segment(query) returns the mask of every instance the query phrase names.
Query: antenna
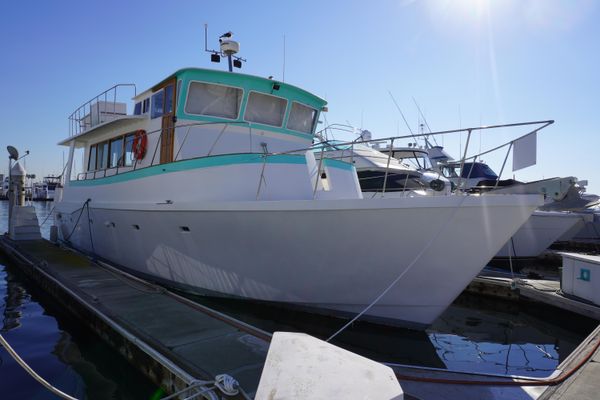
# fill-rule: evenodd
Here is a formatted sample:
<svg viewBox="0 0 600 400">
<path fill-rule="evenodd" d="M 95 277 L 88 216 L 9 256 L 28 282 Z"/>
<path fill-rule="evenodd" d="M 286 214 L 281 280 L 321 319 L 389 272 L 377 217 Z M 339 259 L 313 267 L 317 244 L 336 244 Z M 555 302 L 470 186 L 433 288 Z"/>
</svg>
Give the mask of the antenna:
<svg viewBox="0 0 600 400">
<path fill-rule="evenodd" d="M 286 59 L 286 37 L 284 33 L 283 38 L 283 67 L 282 82 L 285 82 L 285 77 Z"/>
<path fill-rule="evenodd" d="M 392 91 L 388 91 L 389 94 L 392 99 L 392 100 L 403 119 L 410 133 L 413 137 L 413 139 L 417 140 L 416 139 L 413 132 L 404 115 L 391 92 Z"/>
<path fill-rule="evenodd" d="M 222 56 L 226 56 L 228 60 L 228 68 L 229 72 L 233 72 L 233 67 L 238 68 L 242 68 L 242 62 L 246 62 L 247 60 L 238 56 L 234 56 L 239 52 L 240 47 L 239 42 L 232 40 L 233 33 L 230 30 L 219 37 L 220 50 L 209 49 L 207 44 L 208 28 L 208 24 L 204 23 L 205 33 L 205 52 L 211 53 L 211 62 L 220 63 Z"/>
<path fill-rule="evenodd" d="M 412 99 L 416 106 L 420 116 L 428 130 L 430 134 L 432 131 L 419 105 L 413 95 Z M 437 147 L 438 144 L 436 139 L 433 135 L 434 144 L 435 143 Z M 429 145 L 428 141 L 428 137 L 425 137 L 425 141 L 427 145 Z M 423 132 L 423 128 L 421 132 L 422 134 Z"/>
</svg>

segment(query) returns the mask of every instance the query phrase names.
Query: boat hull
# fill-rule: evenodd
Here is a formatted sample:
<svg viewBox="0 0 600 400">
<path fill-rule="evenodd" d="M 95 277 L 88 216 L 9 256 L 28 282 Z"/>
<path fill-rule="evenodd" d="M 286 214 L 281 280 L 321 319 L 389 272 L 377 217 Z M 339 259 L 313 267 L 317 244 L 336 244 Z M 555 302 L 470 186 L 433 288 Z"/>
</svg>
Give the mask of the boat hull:
<svg viewBox="0 0 600 400">
<path fill-rule="evenodd" d="M 348 315 L 360 312 L 400 276 L 398 282 L 365 315 L 366 319 L 397 325 L 423 327 L 432 323 L 480 271 L 508 238 L 514 234 L 541 202 L 541 195 L 500 195 L 496 196 L 445 196 L 429 198 L 273 201 L 157 204 L 147 205 L 89 203 L 90 223 L 88 227 L 86 214 L 75 226 L 78 215 L 83 213 L 80 204 L 62 202 L 57 205 L 59 231 L 74 247 L 94 253 L 137 274 L 197 293 L 273 302 L 307 308 L 331 315 Z"/>
<path fill-rule="evenodd" d="M 496 255 L 496 258 L 508 258 L 510 256 L 514 258 L 533 258 L 540 255 L 553 243 L 558 240 L 575 226 L 583 221 L 583 216 L 577 213 L 549 211 L 535 211 L 527 221 L 503 247 Z"/>
</svg>

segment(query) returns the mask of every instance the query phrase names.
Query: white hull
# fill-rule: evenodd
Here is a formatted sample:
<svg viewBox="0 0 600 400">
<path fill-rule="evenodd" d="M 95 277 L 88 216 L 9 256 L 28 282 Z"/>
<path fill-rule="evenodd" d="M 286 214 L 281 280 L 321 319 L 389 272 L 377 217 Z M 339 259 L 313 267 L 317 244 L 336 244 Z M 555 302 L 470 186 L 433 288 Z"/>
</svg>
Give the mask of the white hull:
<svg viewBox="0 0 600 400">
<path fill-rule="evenodd" d="M 167 205 L 153 202 L 120 204 L 92 201 L 90 207 L 91 229 L 95 254 L 136 272 L 194 292 L 281 303 L 311 308 L 332 314 L 357 313 L 370 303 L 399 275 L 405 273 L 398 283 L 366 314 L 367 318 L 411 326 L 430 325 L 461 292 L 506 241 L 528 218 L 541 201 L 540 196 L 514 195 L 484 196 L 449 196 L 395 199 L 301 200 L 225 202 L 177 202 Z M 72 202 L 59 202 L 57 209 L 61 216 L 57 221 L 63 238 L 70 233 L 80 212 L 80 199 Z M 91 247 L 85 211 L 70 240 L 74 246 L 89 251 Z"/>
<path fill-rule="evenodd" d="M 587 242 L 600 242 L 600 211 L 596 211 L 587 215 L 591 215 L 590 220 L 586 221 L 584 226 L 570 239 L 574 241 Z"/>
<path fill-rule="evenodd" d="M 583 218 L 580 214 L 567 212 L 543 211 L 535 211 L 527 221 L 503 247 L 495 256 L 501 258 L 513 257 L 522 258 L 537 257 L 553 243 L 563 236 L 575 226 L 582 222 Z"/>
</svg>

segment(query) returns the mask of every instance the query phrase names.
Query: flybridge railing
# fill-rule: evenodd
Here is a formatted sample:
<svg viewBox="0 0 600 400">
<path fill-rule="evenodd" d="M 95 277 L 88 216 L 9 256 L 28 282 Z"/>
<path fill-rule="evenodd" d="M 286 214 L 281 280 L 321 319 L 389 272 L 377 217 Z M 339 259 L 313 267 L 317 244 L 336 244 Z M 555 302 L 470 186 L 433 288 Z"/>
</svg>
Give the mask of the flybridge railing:
<svg viewBox="0 0 600 400">
<path fill-rule="evenodd" d="M 135 84 L 126 83 L 128 84 L 118 84 L 102 92 L 84 103 L 80 106 L 68 117 L 69 123 L 69 136 L 76 136 L 97 125 L 127 115 L 126 105 L 128 100 L 137 95 L 137 89 Z M 131 96 L 131 89 L 133 89 L 133 96 Z M 125 98 L 126 92 L 130 95 Z"/>
</svg>

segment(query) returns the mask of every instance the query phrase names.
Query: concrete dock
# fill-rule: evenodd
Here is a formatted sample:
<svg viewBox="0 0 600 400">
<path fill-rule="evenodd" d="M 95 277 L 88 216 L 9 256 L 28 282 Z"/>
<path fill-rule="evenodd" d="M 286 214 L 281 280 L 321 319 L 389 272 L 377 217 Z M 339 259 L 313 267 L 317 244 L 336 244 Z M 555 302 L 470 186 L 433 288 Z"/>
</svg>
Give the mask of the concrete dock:
<svg viewBox="0 0 600 400">
<path fill-rule="evenodd" d="M 9 240 L 7 236 L 0 236 L 0 249 L 18 265 L 22 271 L 56 299 L 57 303 L 74 314 L 104 340 L 110 344 L 168 394 L 193 386 L 197 380 L 212 381 L 217 375 L 228 374 L 238 381 L 242 390 L 251 395 L 256 391 L 269 346 L 270 334 L 181 297 L 164 289 L 90 260 L 81 254 L 56 246 L 45 240 L 16 242 Z"/>
</svg>

